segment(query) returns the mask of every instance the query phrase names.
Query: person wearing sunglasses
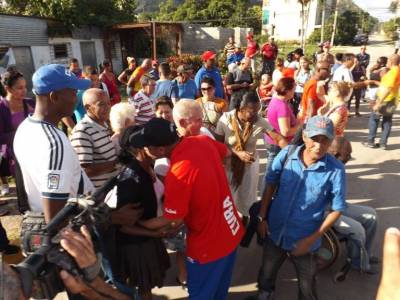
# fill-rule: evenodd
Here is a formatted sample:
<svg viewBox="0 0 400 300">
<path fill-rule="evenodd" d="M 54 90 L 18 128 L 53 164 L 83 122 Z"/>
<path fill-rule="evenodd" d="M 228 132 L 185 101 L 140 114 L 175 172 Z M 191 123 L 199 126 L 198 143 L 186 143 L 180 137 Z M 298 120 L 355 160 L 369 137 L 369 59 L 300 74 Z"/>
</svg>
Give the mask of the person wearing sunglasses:
<svg viewBox="0 0 400 300">
<path fill-rule="evenodd" d="M 212 78 L 206 77 L 201 80 L 201 87 L 200 89 L 202 96 L 196 100 L 200 105 L 203 113 L 203 123 L 206 128 L 214 134 L 216 127 L 217 123 L 223 112 L 228 111 L 228 103 L 223 99 L 215 96 L 215 82 Z"/>
</svg>

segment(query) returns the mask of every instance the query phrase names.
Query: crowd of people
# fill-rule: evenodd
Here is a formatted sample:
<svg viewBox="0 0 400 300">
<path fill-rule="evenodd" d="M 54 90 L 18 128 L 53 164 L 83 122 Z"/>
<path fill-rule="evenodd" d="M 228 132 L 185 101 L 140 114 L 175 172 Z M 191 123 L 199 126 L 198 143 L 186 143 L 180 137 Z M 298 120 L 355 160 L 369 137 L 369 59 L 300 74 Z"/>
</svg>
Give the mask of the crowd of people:
<svg viewBox="0 0 400 300">
<path fill-rule="evenodd" d="M 278 270 L 286 258 L 290 258 L 295 265 L 299 288 L 299 299 L 317 299 L 316 283 L 319 250 L 322 236 L 331 228 L 347 240 L 348 255 L 352 268 L 368 274 L 377 274 L 376 264 L 381 261 L 371 253 L 377 224 L 377 216 L 374 208 L 346 203 L 346 185 L 345 164 L 351 157 L 351 145 L 346 134 L 352 99 L 356 99 L 354 117 L 360 116 L 360 100 L 369 101 L 371 108 L 367 147 L 387 149 L 393 114 L 397 104 L 400 81 L 400 56 L 381 57 L 372 67 L 364 45 L 359 54 L 343 53 L 331 54 L 329 42 L 321 44 L 321 50 L 312 58 L 307 58 L 301 49 L 296 49 L 283 60 L 273 38 L 259 48 L 251 32 L 247 36 L 248 44 L 244 54 L 231 37 L 224 48 L 228 73 L 222 77 L 214 51 L 205 51 L 201 56 L 204 65 L 197 71 L 185 63 L 173 71 L 168 63 L 145 58 L 139 66 L 134 57 L 127 57 L 127 67 L 118 77 L 113 73 L 110 61 L 103 61 L 101 72 L 94 66 L 84 66 L 82 71 L 77 60 L 72 58 L 68 67 L 54 64 L 40 67 L 32 77 L 35 99 L 26 98 L 26 78 L 12 67 L 1 78 L 3 96 L 0 101 L 0 127 L 2 196 L 10 193 L 6 177 L 15 176 L 19 208 L 25 215 L 24 222 L 34 216 L 43 226 L 55 217 L 69 198 L 92 193 L 114 177 L 118 181 L 103 200 L 110 206 L 112 230 L 99 236 L 105 246 L 101 250 L 106 274 L 112 285 L 118 288 L 116 299 L 132 298 L 137 290 L 142 300 L 152 299 L 152 287 L 162 287 L 170 265 L 167 249 L 176 251 L 177 282 L 188 290 L 190 300 L 227 299 L 238 247 L 251 218 L 256 217 L 258 236 L 263 242 L 262 264 L 259 268 L 257 300 L 272 299 Z M 7 255 L 17 252 L 19 248 L 9 244 L 5 230 L 0 225 L 0 251 Z M 265 169 L 260 169 L 257 141 L 264 140 L 268 162 Z M 262 55 L 261 73 L 256 72 L 255 55 Z M 375 141 L 380 120 L 383 129 L 379 145 Z M 24 242 L 23 253 L 32 253 L 29 242 Z M 22 236 L 26 238 L 30 224 L 23 224 Z M 264 175 L 262 189 L 258 191 L 260 170 Z M 109 293 L 90 289 L 90 293 L 102 296 Z M 70 293 L 80 293 L 79 289 L 71 288 Z M 64 132 L 58 128 L 64 123 Z"/>
</svg>

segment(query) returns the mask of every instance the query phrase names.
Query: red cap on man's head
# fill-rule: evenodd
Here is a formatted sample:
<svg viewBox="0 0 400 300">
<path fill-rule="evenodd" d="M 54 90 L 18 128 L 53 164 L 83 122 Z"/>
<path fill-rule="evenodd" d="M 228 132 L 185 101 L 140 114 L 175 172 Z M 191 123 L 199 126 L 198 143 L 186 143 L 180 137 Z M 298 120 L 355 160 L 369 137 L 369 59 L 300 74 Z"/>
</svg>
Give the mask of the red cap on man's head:
<svg viewBox="0 0 400 300">
<path fill-rule="evenodd" d="M 215 53 L 212 51 L 205 51 L 202 55 L 202 57 L 201 55 L 203 61 L 208 61 L 206 60 L 214 59 L 216 57 L 216 53 Z"/>
</svg>

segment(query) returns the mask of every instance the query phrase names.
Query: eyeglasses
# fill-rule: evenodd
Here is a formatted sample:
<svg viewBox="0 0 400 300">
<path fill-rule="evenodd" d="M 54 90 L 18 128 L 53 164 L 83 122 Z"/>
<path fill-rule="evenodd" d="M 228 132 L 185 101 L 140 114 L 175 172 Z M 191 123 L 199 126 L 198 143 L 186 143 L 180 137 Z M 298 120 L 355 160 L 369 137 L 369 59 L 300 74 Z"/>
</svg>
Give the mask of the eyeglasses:
<svg viewBox="0 0 400 300">
<path fill-rule="evenodd" d="M 205 88 L 201 88 L 201 91 L 209 91 L 213 88 L 212 87 L 209 87 Z"/>
</svg>

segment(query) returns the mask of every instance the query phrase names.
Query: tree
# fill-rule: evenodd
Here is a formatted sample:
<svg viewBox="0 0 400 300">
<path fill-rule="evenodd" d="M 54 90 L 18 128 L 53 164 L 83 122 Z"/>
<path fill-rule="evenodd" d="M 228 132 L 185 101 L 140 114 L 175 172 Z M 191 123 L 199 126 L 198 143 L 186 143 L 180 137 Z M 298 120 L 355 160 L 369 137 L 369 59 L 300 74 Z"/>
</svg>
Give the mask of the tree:
<svg viewBox="0 0 400 300">
<path fill-rule="evenodd" d="M 307 25 L 309 15 L 310 7 L 310 0 L 298 0 L 298 4 L 299 2 L 301 5 L 301 17 L 302 21 L 301 32 L 301 48 L 304 49 L 305 47 L 305 33 Z"/>
<path fill-rule="evenodd" d="M 160 4 L 160 9 L 156 19 L 162 21 L 173 21 L 196 22 L 209 26 L 238 27 L 251 27 L 256 33 L 261 31 L 261 22 L 262 10 L 260 5 L 249 5 L 249 1 L 243 0 L 186 0 L 178 6 L 176 5 L 174 0 L 168 0 Z"/>
<path fill-rule="evenodd" d="M 136 19 L 135 15 L 136 3 L 134 0 L 50 0 L 5 0 L 4 11 L 9 13 L 54 18 L 60 21 L 70 28 L 85 25 L 96 25 L 102 27 L 108 26 L 117 23 L 135 21 Z"/>
</svg>

